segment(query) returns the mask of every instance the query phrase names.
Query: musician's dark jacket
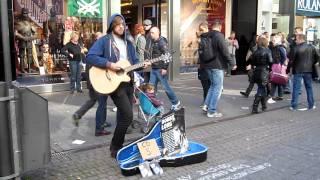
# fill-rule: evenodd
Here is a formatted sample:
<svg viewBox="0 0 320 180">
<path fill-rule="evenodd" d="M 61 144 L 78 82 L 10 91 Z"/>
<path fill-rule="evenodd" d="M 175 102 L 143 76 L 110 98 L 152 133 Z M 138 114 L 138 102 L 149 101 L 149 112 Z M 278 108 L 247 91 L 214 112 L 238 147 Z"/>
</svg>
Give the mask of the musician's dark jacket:
<svg viewBox="0 0 320 180">
<path fill-rule="evenodd" d="M 119 59 L 119 51 L 115 51 L 114 48 L 116 48 L 114 40 L 112 35 L 111 24 L 116 16 L 120 16 L 124 19 L 122 15 L 118 14 L 114 14 L 109 22 L 107 33 L 108 34 L 98 39 L 89 50 L 89 51 L 86 57 L 86 62 L 91 65 L 102 68 L 110 67 L 110 64 L 113 63 L 117 62 Z M 132 43 L 128 40 L 127 40 L 125 34 L 124 36 L 125 42 L 127 45 L 127 50 L 128 60 L 131 64 L 135 64 L 139 62 L 139 61 L 136 55 L 135 49 Z"/>
</svg>

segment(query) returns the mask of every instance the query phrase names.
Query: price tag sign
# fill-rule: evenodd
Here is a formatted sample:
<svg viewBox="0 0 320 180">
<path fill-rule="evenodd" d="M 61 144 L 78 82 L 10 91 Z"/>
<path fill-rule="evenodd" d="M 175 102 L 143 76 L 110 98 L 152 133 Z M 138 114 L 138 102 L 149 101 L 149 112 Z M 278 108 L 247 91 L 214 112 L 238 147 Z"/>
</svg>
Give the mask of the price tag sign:
<svg viewBox="0 0 320 180">
<path fill-rule="evenodd" d="M 144 160 L 148 160 L 153 159 L 160 156 L 161 154 L 158 146 L 155 139 L 152 139 L 148 140 L 137 143 L 140 153 L 143 159 Z"/>
</svg>

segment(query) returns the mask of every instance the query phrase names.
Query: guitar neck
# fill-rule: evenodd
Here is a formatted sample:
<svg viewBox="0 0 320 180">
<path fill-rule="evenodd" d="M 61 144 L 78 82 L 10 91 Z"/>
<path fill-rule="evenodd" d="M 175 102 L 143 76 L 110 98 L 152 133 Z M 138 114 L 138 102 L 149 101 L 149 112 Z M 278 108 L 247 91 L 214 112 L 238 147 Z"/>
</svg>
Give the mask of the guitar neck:
<svg viewBox="0 0 320 180">
<path fill-rule="evenodd" d="M 144 63 L 142 62 L 137 64 L 136 64 L 128 67 L 124 69 L 126 72 L 134 71 L 135 70 L 144 66 Z M 149 60 L 150 63 L 154 63 L 162 60 L 163 59 L 159 57 L 157 58 L 156 58 Z"/>
</svg>

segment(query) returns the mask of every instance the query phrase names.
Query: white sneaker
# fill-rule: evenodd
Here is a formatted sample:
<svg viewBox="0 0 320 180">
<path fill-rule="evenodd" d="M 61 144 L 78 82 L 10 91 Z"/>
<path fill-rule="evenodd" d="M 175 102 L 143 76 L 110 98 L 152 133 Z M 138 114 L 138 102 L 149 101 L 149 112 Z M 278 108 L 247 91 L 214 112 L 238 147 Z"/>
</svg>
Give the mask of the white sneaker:
<svg viewBox="0 0 320 180">
<path fill-rule="evenodd" d="M 178 110 L 181 108 L 180 105 L 181 104 L 179 100 L 177 103 L 171 106 L 171 110 L 177 111 Z"/>
<path fill-rule="evenodd" d="M 201 109 L 202 109 L 202 111 L 206 113 L 208 110 L 208 106 L 204 104 Z"/>
<path fill-rule="evenodd" d="M 272 104 L 277 102 L 275 101 L 271 98 L 269 98 L 267 102 L 267 103 Z"/>
<path fill-rule="evenodd" d="M 315 110 L 316 108 L 315 104 L 313 107 L 308 110 Z"/>
<path fill-rule="evenodd" d="M 296 109 L 294 109 L 294 108 L 290 106 L 289 109 L 291 111 L 296 111 Z"/>
<path fill-rule="evenodd" d="M 115 107 L 111 110 L 114 112 L 117 112 L 117 107 Z"/>
<path fill-rule="evenodd" d="M 209 113 L 208 111 L 207 116 L 209 118 L 218 118 L 223 116 L 222 113 L 215 112 L 213 113 Z"/>
</svg>

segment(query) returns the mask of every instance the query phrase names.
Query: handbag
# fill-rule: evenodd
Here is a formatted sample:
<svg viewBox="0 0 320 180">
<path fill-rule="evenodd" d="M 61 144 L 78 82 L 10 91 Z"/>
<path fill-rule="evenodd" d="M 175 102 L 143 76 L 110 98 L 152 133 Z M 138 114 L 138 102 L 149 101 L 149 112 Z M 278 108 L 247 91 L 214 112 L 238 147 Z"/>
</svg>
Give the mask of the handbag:
<svg viewBox="0 0 320 180">
<path fill-rule="evenodd" d="M 279 62 L 279 64 L 273 64 L 272 67 L 272 71 L 270 73 L 270 81 L 275 84 L 286 85 L 288 81 L 289 78 L 287 74 L 286 73 L 287 66 L 283 65 L 282 66 Z"/>
</svg>

